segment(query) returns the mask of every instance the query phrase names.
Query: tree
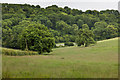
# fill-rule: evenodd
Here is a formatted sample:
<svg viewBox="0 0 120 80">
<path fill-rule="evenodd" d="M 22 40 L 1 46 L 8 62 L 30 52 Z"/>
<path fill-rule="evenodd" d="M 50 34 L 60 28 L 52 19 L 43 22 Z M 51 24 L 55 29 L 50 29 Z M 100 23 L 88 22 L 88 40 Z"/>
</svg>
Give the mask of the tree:
<svg viewBox="0 0 120 80">
<path fill-rule="evenodd" d="M 57 14 L 53 13 L 51 14 L 49 14 L 48 17 L 49 19 L 52 23 L 53 24 L 52 28 L 53 30 L 56 25 L 56 22 L 60 20 Z"/>
<path fill-rule="evenodd" d="M 92 32 L 93 31 L 91 31 L 87 28 L 82 28 L 84 29 L 80 29 L 78 33 L 78 38 L 77 36 L 76 42 L 78 46 L 85 45 L 85 47 L 89 46 L 91 44 L 95 44 L 94 37 L 93 39 L 94 35 Z"/>
<path fill-rule="evenodd" d="M 79 27 L 79 29 L 82 28 L 83 23 L 84 24 L 83 20 L 79 19 L 77 22 L 77 24 Z"/>
<path fill-rule="evenodd" d="M 12 37 L 13 38 L 12 34 L 12 30 L 8 27 L 8 29 L 2 29 L 2 45 L 3 47 L 7 47 L 11 48 L 11 47 L 12 43 L 11 45 L 12 41 Z"/>
<path fill-rule="evenodd" d="M 56 24 L 56 28 L 57 30 L 62 32 L 62 34 L 69 34 L 71 29 L 71 26 L 67 24 L 63 21 L 58 21 Z"/>
<path fill-rule="evenodd" d="M 47 20 L 46 25 L 48 28 L 52 28 L 53 25 L 51 21 L 49 20 Z"/>
<path fill-rule="evenodd" d="M 71 14 L 75 16 L 75 15 L 79 15 L 82 14 L 82 11 L 77 9 L 73 9 L 71 12 Z"/>
<path fill-rule="evenodd" d="M 73 23 L 74 25 L 75 21 L 75 17 L 72 15 L 68 15 L 62 14 L 61 16 L 60 14 L 60 19 L 67 23 L 68 24 L 72 26 Z"/>
<path fill-rule="evenodd" d="M 67 11 L 64 11 L 68 14 L 72 13 L 71 12 L 71 8 L 70 8 L 67 6 L 66 6 L 63 8 Z"/>
<path fill-rule="evenodd" d="M 87 24 L 83 24 L 82 27 L 82 29 L 88 29 L 89 31 L 89 26 Z"/>
<path fill-rule="evenodd" d="M 103 22 L 97 22 L 94 24 L 95 28 L 94 30 L 93 28 L 93 32 L 95 35 L 95 40 L 101 40 L 106 39 L 105 33 L 106 35 L 106 29 L 104 28 L 106 28 L 108 24 L 106 22 L 102 21 Z"/>
<path fill-rule="evenodd" d="M 42 15 L 38 15 L 34 17 L 33 21 L 38 21 L 36 22 L 40 21 L 41 23 L 42 24 L 47 25 L 48 18 L 46 16 Z"/>
<path fill-rule="evenodd" d="M 103 36 L 106 36 L 107 39 L 114 38 L 118 36 L 118 29 L 116 28 L 112 25 L 108 25 L 106 29 L 106 35 Z"/>
<path fill-rule="evenodd" d="M 71 29 L 73 30 L 70 31 L 72 35 L 76 35 L 76 34 L 78 31 L 78 26 L 75 24 L 73 24 Z"/>
<path fill-rule="evenodd" d="M 76 9 L 72 9 L 66 6 L 63 8 L 56 5 L 49 6 L 45 8 L 41 8 L 39 5 L 33 6 L 35 5 L 23 4 L 11 4 L 3 3 L 2 6 L 2 31 L 3 46 L 6 47 L 18 49 L 35 50 L 41 52 L 47 51 L 47 52 L 51 51 L 51 47 L 45 46 L 54 42 L 51 41 L 55 41 L 52 39 L 54 36 L 55 40 L 56 43 L 69 41 L 71 42 L 75 42 L 75 38 L 79 45 L 85 45 L 87 46 L 96 40 L 100 40 L 112 38 L 120 36 L 120 33 L 118 36 L 117 34 L 119 31 L 120 30 L 119 25 L 120 21 L 118 20 L 119 18 L 119 14 L 118 10 L 105 10 L 98 12 L 100 11 L 92 10 L 87 10 L 86 12 L 82 12 L 81 10 Z M 94 37 L 87 37 L 87 35 L 90 36 L 89 34 L 94 35 Z M 43 36 L 47 34 L 47 33 L 50 35 L 45 36 Z M 39 27 L 36 28 L 37 24 Z M 76 36 L 77 37 L 79 38 L 76 39 Z M 81 30 L 81 31 L 79 30 L 80 28 Z M 78 36 L 82 35 L 81 36 L 81 37 Z M 48 44 L 46 43 L 47 41 L 48 43 Z M 81 34 L 76 34 L 79 33 Z"/>
<path fill-rule="evenodd" d="M 36 5 L 37 8 L 42 8 L 38 5 Z"/>
<path fill-rule="evenodd" d="M 26 27 L 24 28 L 22 32 L 20 38 L 21 38 L 20 42 L 21 40 L 21 48 L 27 50 L 34 50 L 39 52 L 39 54 L 43 53 L 44 52 L 51 52 L 53 47 L 54 47 L 55 43 L 55 41 L 53 37 L 52 37 L 50 32 L 49 34 L 49 31 L 44 25 L 37 23 L 34 23 L 30 24 Z"/>
</svg>

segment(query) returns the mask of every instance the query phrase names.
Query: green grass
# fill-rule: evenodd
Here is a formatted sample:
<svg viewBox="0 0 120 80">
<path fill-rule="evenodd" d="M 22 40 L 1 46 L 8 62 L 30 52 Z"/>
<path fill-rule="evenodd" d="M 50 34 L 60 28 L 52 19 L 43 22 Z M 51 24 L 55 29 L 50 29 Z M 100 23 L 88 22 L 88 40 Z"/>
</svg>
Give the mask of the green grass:
<svg viewBox="0 0 120 80">
<path fill-rule="evenodd" d="M 85 47 L 69 47 L 59 48 L 53 49 L 53 53 L 52 51 L 49 55 L 43 55 L 25 56 L 7 56 L 3 55 L 3 65 L 2 63 L 3 71 L 3 79 L 4 77 L 7 78 L 117 78 L 118 76 L 118 40 L 116 39 L 112 39 L 114 40 L 111 40 L 99 42 L 96 45 L 84 48 Z"/>
<path fill-rule="evenodd" d="M 16 49 L 14 49 L 2 48 L 2 54 L 4 55 L 15 56 L 19 56 L 32 55 L 39 55 L 39 53 L 34 51 L 24 51 Z"/>
</svg>

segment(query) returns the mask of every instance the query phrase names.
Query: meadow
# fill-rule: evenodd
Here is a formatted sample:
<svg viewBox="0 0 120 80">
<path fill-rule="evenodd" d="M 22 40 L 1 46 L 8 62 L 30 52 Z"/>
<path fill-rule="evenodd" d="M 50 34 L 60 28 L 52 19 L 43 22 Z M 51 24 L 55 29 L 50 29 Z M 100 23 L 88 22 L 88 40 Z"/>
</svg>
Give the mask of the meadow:
<svg viewBox="0 0 120 80">
<path fill-rule="evenodd" d="M 16 56 L 9 56 L 3 55 L 2 58 L 2 67 L 3 73 L 2 77 L 5 78 L 117 78 L 118 76 L 118 38 L 115 38 L 113 39 L 102 41 L 97 42 L 97 44 L 89 46 L 90 47 L 79 47 L 73 46 L 75 47 L 69 47 L 55 48 L 54 47 L 53 52 L 40 55 L 36 55 Z"/>
</svg>

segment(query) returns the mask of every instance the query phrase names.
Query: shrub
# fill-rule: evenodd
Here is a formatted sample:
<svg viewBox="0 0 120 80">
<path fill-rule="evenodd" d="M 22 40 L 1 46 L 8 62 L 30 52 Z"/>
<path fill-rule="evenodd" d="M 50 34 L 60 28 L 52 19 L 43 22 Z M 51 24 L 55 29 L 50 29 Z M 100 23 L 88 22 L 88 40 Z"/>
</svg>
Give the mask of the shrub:
<svg viewBox="0 0 120 80">
<path fill-rule="evenodd" d="M 4 48 L 2 50 L 2 54 L 12 56 L 18 56 L 31 55 L 38 55 L 38 52 L 32 51 L 27 51 L 17 50 Z"/>
<path fill-rule="evenodd" d="M 64 42 L 65 46 L 74 46 L 73 42 L 65 42 L 65 44 Z"/>
</svg>

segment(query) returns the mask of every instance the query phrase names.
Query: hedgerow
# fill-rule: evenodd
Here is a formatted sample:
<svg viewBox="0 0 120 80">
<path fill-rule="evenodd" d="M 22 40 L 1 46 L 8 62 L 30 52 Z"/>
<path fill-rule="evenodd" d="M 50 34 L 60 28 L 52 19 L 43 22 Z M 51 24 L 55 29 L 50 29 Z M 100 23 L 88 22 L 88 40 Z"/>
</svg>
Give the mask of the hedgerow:
<svg viewBox="0 0 120 80">
<path fill-rule="evenodd" d="M 12 56 L 19 56 L 32 55 L 39 55 L 38 52 L 32 51 L 27 51 L 17 50 L 5 48 L 2 48 L 2 54 Z"/>
</svg>

